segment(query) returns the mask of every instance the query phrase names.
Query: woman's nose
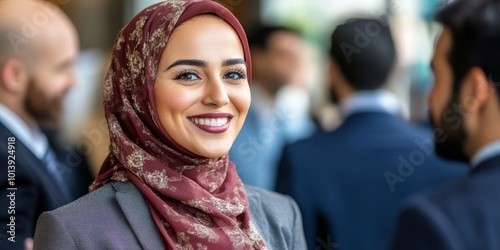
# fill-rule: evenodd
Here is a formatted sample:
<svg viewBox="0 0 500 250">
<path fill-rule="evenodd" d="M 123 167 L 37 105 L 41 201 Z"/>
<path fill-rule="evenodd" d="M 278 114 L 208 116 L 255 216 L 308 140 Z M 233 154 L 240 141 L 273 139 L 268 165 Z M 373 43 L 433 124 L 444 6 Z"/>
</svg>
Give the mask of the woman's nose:
<svg viewBox="0 0 500 250">
<path fill-rule="evenodd" d="M 205 88 L 203 102 L 205 105 L 209 105 L 217 107 L 221 107 L 228 104 L 229 102 L 229 97 L 226 88 L 225 83 L 219 78 L 212 78 L 214 79 L 209 79 L 209 81 L 205 84 Z"/>
</svg>

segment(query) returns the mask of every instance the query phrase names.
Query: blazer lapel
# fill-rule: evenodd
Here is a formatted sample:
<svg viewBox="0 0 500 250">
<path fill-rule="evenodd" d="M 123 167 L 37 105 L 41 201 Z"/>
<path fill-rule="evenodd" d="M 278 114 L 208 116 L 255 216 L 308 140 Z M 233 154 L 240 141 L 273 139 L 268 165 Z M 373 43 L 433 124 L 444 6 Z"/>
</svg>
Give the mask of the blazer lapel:
<svg viewBox="0 0 500 250">
<path fill-rule="evenodd" d="M 141 244 L 143 249 L 149 249 L 153 250 L 160 249 L 164 249 L 163 244 L 160 238 L 158 230 L 153 220 L 148 207 L 141 193 L 132 183 L 128 182 L 124 183 L 120 182 L 116 182 L 112 184 L 116 190 L 116 199 L 136 236 Z"/>
<path fill-rule="evenodd" d="M 270 241 L 268 237 L 270 236 L 268 232 L 270 232 L 269 224 L 267 221 L 266 215 L 262 209 L 261 199 L 256 193 L 249 188 L 245 187 L 246 192 L 249 205 L 249 210 L 252 222 L 257 229 L 265 243 L 269 243 Z"/>
</svg>

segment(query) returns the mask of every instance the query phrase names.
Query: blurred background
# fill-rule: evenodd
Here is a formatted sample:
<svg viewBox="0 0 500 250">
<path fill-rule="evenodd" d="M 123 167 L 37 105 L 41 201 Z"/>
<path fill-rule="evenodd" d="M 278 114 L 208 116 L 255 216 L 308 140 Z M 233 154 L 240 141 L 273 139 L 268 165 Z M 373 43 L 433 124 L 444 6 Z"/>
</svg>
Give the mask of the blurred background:
<svg viewBox="0 0 500 250">
<path fill-rule="evenodd" d="M 396 94 L 403 105 L 405 117 L 417 123 L 427 123 L 426 97 L 432 83 L 432 75 L 429 64 L 436 35 L 440 29 L 431 21 L 435 11 L 441 4 L 441 0 L 254 0 L 218 0 L 236 15 L 245 28 L 249 30 L 258 23 L 287 26 L 299 30 L 305 37 L 308 43 L 307 56 L 304 60 L 306 67 L 304 89 L 310 98 L 309 112 L 323 130 L 332 130 L 340 122 L 337 108 L 330 100 L 326 90 L 328 40 L 335 26 L 351 15 L 388 18 L 398 48 L 398 62 L 391 80 L 390 90 Z M 108 133 L 102 109 L 101 87 L 109 62 L 109 54 L 119 29 L 143 8 L 160 1 L 152 0 L 50 0 L 65 11 L 75 24 L 80 36 L 81 54 L 77 64 L 79 84 L 68 96 L 62 136 L 71 139 L 80 153 L 89 157 L 95 174 L 107 155 Z"/>
</svg>

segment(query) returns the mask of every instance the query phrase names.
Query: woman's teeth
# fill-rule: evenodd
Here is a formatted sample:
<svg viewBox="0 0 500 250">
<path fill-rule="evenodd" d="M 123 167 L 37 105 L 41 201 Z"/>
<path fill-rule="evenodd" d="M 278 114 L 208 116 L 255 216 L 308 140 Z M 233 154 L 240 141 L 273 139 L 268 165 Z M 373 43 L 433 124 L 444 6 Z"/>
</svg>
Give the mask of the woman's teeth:
<svg viewBox="0 0 500 250">
<path fill-rule="evenodd" d="M 228 122 L 228 118 L 191 118 L 191 121 L 196 124 L 208 126 L 223 126 L 227 124 Z"/>
</svg>

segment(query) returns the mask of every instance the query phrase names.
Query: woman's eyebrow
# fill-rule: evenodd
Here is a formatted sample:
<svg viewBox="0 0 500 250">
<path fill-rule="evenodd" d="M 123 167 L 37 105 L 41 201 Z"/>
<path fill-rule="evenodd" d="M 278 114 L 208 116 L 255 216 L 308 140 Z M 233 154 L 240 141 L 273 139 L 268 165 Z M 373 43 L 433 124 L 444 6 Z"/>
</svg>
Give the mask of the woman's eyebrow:
<svg viewBox="0 0 500 250">
<path fill-rule="evenodd" d="M 236 59 L 227 59 L 223 61 L 222 66 L 225 67 L 234 65 L 239 64 L 244 64 L 246 67 L 246 63 L 243 59 L 239 58 L 234 58 Z"/>
<path fill-rule="evenodd" d="M 180 59 L 182 60 L 178 60 L 169 66 L 167 69 L 168 70 L 174 67 L 182 65 L 194 66 L 203 67 L 207 67 L 207 63 L 205 61 L 194 59 Z"/>
<path fill-rule="evenodd" d="M 184 65 L 202 67 L 207 67 L 207 63 L 206 62 L 202 60 L 192 59 L 180 59 L 182 60 L 178 60 L 169 66 L 166 70 L 168 70 L 172 68 L 177 66 Z M 236 58 L 232 59 L 227 59 L 223 61 L 222 66 L 225 67 L 234 65 L 239 64 L 244 64 L 246 67 L 246 63 L 243 59 L 239 58 Z"/>
</svg>

